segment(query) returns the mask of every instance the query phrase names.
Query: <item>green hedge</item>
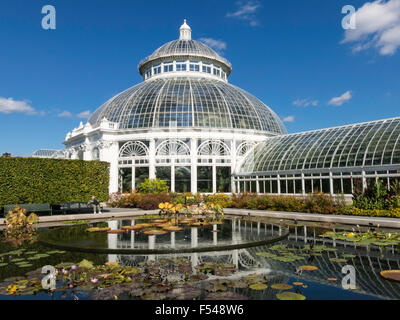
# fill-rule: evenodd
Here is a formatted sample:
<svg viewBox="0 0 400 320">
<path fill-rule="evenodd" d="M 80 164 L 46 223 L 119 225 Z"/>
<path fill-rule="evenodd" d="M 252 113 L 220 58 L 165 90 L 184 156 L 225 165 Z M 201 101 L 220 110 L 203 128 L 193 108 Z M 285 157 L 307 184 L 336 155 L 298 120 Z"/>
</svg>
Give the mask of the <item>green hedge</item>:
<svg viewBox="0 0 400 320">
<path fill-rule="evenodd" d="M 13 204 L 48 203 L 53 204 L 67 202 L 84 202 L 89 201 L 91 196 L 95 195 L 99 201 L 107 201 L 109 196 L 109 164 L 104 162 L 75 160 L 48 159 L 30 158 L 0 158 L 0 208 L 6 204 Z"/>
</svg>

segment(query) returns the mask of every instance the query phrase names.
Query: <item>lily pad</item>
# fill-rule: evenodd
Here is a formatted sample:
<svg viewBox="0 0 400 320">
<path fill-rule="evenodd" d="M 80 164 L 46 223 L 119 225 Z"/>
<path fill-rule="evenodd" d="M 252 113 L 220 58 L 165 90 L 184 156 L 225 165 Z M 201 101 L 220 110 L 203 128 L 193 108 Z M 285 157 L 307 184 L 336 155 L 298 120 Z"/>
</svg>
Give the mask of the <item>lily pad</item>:
<svg viewBox="0 0 400 320">
<path fill-rule="evenodd" d="M 293 286 L 288 284 L 278 283 L 279 284 L 275 284 L 271 285 L 271 288 L 278 290 L 288 290 L 293 288 Z"/>
<path fill-rule="evenodd" d="M 341 258 L 330 258 L 329 260 L 332 262 L 342 263 L 346 263 L 347 261 L 347 259 Z"/>
<path fill-rule="evenodd" d="M 276 294 L 276 297 L 280 300 L 305 300 L 306 298 L 306 297 L 302 295 L 297 293 L 291 292 L 285 291 L 287 292 L 284 292 Z"/>
<path fill-rule="evenodd" d="M 384 279 L 388 280 L 397 281 L 395 282 L 400 282 L 400 270 L 383 270 L 385 271 L 381 271 L 380 274 Z"/>
<path fill-rule="evenodd" d="M 247 300 L 249 299 L 245 296 L 237 293 L 231 292 L 217 292 L 215 293 L 211 293 L 206 296 L 205 300 Z"/>
<path fill-rule="evenodd" d="M 262 283 L 256 283 L 249 286 L 249 288 L 253 290 L 265 290 L 267 287 L 268 286 Z"/>
<path fill-rule="evenodd" d="M 160 235 L 167 234 L 168 232 L 163 230 L 155 229 L 153 230 L 148 230 L 143 232 L 144 234 L 149 236 L 156 235 Z"/>
<path fill-rule="evenodd" d="M 301 266 L 298 268 L 304 271 L 311 271 L 318 270 L 318 267 L 309 265 L 305 265 Z"/>
<path fill-rule="evenodd" d="M 94 267 L 92 262 L 85 259 L 81 261 L 78 266 L 81 268 L 83 268 L 90 269 Z"/>
<path fill-rule="evenodd" d="M 170 232 L 177 232 L 184 231 L 185 229 L 180 227 L 174 226 L 167 226 L 169 227 L 164 227 L 163 229 Z"/>
</svg>

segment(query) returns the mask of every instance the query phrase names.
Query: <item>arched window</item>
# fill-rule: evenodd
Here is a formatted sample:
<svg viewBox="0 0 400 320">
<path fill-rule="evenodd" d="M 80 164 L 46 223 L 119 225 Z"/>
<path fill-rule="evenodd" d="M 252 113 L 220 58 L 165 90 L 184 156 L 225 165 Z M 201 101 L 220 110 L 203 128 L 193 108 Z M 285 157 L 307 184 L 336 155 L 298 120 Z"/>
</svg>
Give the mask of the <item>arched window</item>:
<svg viewBox="0 0 400 320">
<path fill-rule="evenodd" d="M 258 143 L 247 141 L 242 143 L 238 146 L 238 147 L 236 151 L 236 155 L 239 157 L 243 157 L 246 153 L 253 149 L 257 144 Z"/>
<path fill-rule="evenodd" d="M 198 149 L 198 155 L 201 156 L 213 156 L 211 157 L 218 156 L 222 156 L 227 157 L 225 156 L 230 156 L 230 150 L 228 146 L 223 142 L 219 140 L 207 140 L 200 145 Z"/>
<path fill-rule="evenodd" d="M 180 140 L 166 140 L 159 145 L 156 151 L 156 155 L 159 156 L 189 156 L 190 154 L 190 149 L 186 143 Z"/>
<path fill-rule="evenodd" d="M 123 145 L 120 151 L 119 157 L 122 158 L 143 157 L 145 157 L 149 155 L 149 151 L 147 146 L 142 142 L 138 141 L 130 141 L 132 142 L 128 142 Z"/>
</svg>

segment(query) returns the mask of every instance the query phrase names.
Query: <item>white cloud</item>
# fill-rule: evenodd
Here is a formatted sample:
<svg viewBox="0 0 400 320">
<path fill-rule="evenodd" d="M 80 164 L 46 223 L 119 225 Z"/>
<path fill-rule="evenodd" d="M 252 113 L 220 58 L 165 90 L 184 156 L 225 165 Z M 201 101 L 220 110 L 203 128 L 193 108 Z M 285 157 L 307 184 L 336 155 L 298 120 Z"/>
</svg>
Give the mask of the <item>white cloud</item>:
<svg viewBox="0 0 400 320">
<path fill-rule="evenodd" d="M 63 111 L 63 112 L 58 114 L 58 117 L 65 118 L 69 118 L 73 117 L 72 113 L 68 111 Z"/>
<path fill-rule="evenodd" d="M 225 50 L 227 47 L 227 46 L 226 42 L 219 40 L 218 40 L 211 38 L 200 38 L 199 41 L 209 46 L 217 51 L 221 52 Z"/>
<path fill-rule="evenodd" d="M 354 43 L 353 52 L 357 52 L 374 47 L 379 50 L 380 55 L 393 55 L 400 46 L 400 0 L 391 0 L 387 1 L 381 0 L 377 0 L 373 2 L 368 2 L 356 11 L 356 29 L 352 30 L 353 29 L 346 30 L 344 38 L 341 43 Z"/>
<path fill-rule="evenodd" d="M 37 113 L 34 108 L 30 105 L 28 101 L 17 101 L 12 98 L 6 98 L 0 97 L 0 113 L 8 114 L 17 113 L 21 113 L 30 115 L 37 114 Z"/>
<path fill-rule="evenodd" d="M 293 116 L 289 116 L 282 119 L 284 120 L 281 121 L 286 122 L 294 122 L 295 121 L 295 117 Z"/>
<path fill-rule="evenodd" d="M 301 107 L 316 106 L 318 105 L 318 101 L 317 100 L 307 99 L 298 99 L 293 102 L 293 105 Z"/>
<path fill-rule="evenodd" d="M 90 117 L 91 113 L 90 111 L 85 111 L 80 113 L 76 116 L 79 118 L 84 119 L 88 119 Z"/>
<path fill-rule="evenodd" d="M 350 91 L 345 92 L 345 93 L 338 97 L 333 97 L 328 103 L 329 105 L 340 106 L 344 104 L 345 102 L 349 101 L 352 97 L 352 95 Z"/>
<path fill-rule="evenodd" d="M 256 14 L 257 10 L 261 7 L 260 3 L 257 1 L 250 1 L 252 0 L 244 2 L 245 1 L 239 1 L 236 3 L 238 7 L 236 11 L 231 13 L 227 13 L 227 17 L 240 19 L 241 20 L 248 21 L 250 25 L 254 27 L 258 25 L 258 21 L 256 19 Z"/>
</svg>

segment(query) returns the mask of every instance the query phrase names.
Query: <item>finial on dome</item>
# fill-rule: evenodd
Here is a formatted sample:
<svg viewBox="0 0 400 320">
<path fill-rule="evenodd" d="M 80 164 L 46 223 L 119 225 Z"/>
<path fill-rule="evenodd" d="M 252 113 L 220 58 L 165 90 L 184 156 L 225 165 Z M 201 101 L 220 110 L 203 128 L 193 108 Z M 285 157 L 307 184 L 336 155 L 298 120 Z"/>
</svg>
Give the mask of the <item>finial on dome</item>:
<svg viewBox="0 0 400 320">
<path fill-rule="evenodd" d="M 191 31 L 192 31 L 189 25 L 187 25 L 187 21 L 188 20 L 184 19 L 184 23 L 183 24 L 180 28 L 180 40 L 191 40 Z"/>
</svg>

